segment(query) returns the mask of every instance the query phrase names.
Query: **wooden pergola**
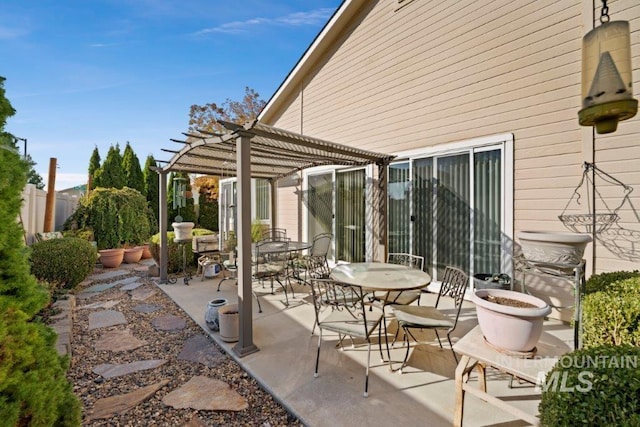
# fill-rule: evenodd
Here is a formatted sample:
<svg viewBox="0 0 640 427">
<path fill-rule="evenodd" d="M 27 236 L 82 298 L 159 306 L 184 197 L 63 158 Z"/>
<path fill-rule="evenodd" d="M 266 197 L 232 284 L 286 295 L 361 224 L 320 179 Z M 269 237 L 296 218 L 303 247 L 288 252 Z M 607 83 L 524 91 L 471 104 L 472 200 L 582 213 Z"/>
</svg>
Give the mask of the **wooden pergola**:
<svg viewBox="0 0 640 427">
<path fill-rule="evenodd" d="M 157 170 L 160 176 L 160 211 L 159 230 L 166 230 L 168 225 L 167 210 L 167 174 L 175 172 L 237 177 L 237 187 L 238 295 L 240 327 L 239 342 L 232 350 L 241 357 L 259 350 L 253 342 L 251 262 L 244 262 L 251 259 L 251 178 L 261 178 L 270 180 L 272 198 L 271 203 L 275 218 L 276 207 L 275 198 L 277 181 L 308 168 L 325 165 L 348 166 L 378 164 L 382 182 L 386 182 L 386 166 L 395 156 L 360 149 L 296 133 L 266 125 L 255 120 L 244 125 L 219 121 L 227 131 L 223 133 L 199 132 L 195 134 L 185 134 L 187 140 L 171 140 L 183 144 L 181 150 L 162 150 L 173 154 L 172 158 Z M 166 233 L 160 233 L 160 283 L 167 283 L 168 247 Z"/>
</svg>

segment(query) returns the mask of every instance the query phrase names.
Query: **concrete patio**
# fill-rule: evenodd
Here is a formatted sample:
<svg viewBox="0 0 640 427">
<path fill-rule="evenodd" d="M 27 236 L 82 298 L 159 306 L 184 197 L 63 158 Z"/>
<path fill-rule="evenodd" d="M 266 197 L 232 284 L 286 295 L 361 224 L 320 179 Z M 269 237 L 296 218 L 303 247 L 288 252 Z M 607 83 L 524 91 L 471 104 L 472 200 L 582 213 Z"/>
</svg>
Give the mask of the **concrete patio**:
<svg viewBox="0 0 640 427">
<path fill-rule="evenodd" d="M 309 288 L 294 284 L 295 298 L 290 298 L 290 307 L 284 307 L 284 293 L 260 296 L 263 313 L 258 313 L 257 305 L 253 299 L 254 316 L 253 338 L 260 351 L 237 359 L 231 349 L 234 344 L 222 341 L 217 333 L 209 331 L 204 320 L 207 302 L 215 298 L 226 298 L 230 304 L 237 301 L 237 288 L 234 281 L 225 281 L 218 293 L 216 289 L 220 278 L 201 280 L 198 276 L 186 287 L 180 279 L 176 284 L 157 285 L 223 347 L 238 363 L 291 412 L 309 426 L 367 425 L 372 426 L 411 425 L 452 426 L 455 404 L 454 372 L 456 364 L 450 349 L 440 350 L 434 335 L 424 337 L 431 338 L 429 343 L 412 346 L 408 365 L 402 373 L 389 371 L 388 364 L 380 362 L 377 344 L 372 346 L 369 391 L 369 398 L 362 397 L 367 353 L 365 344 L 341 351 L 335 348 L 338 337 L 324 334 L 320 357 L 319 377 L 315 379 L 313 373 L 318 339 L 317 334 L 311 335 L 314 319 L 313 308 L 309 301 Z M 540 396 L 531 384 L 514 382 L 513 388 L 509 388 L 509 376 L 489 368 L 487 375 L 487 388 L 490 393 L 529 413 L 536 414 Z M 464 409 L 464 426 L 520 426 L 528 424 L 467 393 Z M 552 336 L 554 345 L 565 345 L 568 352 L 573 346 L 573 331 L 569 325 L 549 319 L 545 324 L 545 331 Z M 477 325 L 474 304 L 465 301 L 453 342 Z M 402 345 L 396 344 L 391 354 L 395 369 L 399 367 L 406 351 Z M 435 294 L 423 294 L 422 305 L 434 304 Z M 469 383 L 478 383 L 474 373 Z"/>
</svg>

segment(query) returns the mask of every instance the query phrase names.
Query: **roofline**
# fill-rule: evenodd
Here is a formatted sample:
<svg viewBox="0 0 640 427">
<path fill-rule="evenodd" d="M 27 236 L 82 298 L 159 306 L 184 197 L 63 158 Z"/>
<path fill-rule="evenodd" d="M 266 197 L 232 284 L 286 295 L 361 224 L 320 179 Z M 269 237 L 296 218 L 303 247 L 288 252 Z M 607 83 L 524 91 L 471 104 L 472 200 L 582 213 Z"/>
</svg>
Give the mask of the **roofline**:
<svg viewBox="0 0 640 427">
<path fill-rule="evenodd" d="M 327 47 L 333 43 L 335 36 L 329 37 L 329 34 L 335 35 L 340 32 L 367 0 L 344 0 L 329 20 L 307 48 L 300 58 L 276 90 L 258 116 L 258 121 L 268 124 L 280 103 L 293 89 L 303 76 L 304 72 L 311 68 L 311 63 L 319 57 L 326 51 Z"/>
</svg>

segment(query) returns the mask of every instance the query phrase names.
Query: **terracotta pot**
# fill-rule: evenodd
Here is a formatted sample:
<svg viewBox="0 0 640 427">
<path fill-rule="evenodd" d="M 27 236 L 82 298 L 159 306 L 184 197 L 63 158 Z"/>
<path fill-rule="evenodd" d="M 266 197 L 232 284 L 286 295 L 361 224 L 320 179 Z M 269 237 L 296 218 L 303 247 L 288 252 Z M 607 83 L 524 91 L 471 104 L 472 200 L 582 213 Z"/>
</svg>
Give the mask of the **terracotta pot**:
<svg viewBox="0 0 640 427">
<path fill-rule="evenodd" d="M 143 247 L 141 246 L 136 246 L 138 247 L 124 249 L 124 262 L 128 264 L 131 264 L 139 262 L 142 256 L 143 251 Z"/>
<path fill-rule="evenodd" d="M 153 257 L 149 248 L 149 244 L 144 244 L 146 245 L 143 245 L 142 259 L 149 259 Z"/>
<path fill-rule="evenodd" d="M 108 268 L 114 268 L 118 267 L 122 263 L 124 256 L 124 248 L 116 248 L 114 249 L 106 249 L 98 251 L 99 255 L 99 260 L 103 267 Z"/>
<path fill-rule="evenodd" d="M 495 289 L 483 289 L 475 292 L 472 296 L 472 301 L 476 306 L 478 322 L 487 342 L 498 348 L 513 352 L 531 352 L 535 347 L 542 332 L 544 317 L 551 312 L 551 307 L 544 301 L 536 297 L 515 291 Z M 536 306 L 530 308 L 509 306 L 485 300 L 486 296 L 495 296 L 524 302 Z"/>
</svg>

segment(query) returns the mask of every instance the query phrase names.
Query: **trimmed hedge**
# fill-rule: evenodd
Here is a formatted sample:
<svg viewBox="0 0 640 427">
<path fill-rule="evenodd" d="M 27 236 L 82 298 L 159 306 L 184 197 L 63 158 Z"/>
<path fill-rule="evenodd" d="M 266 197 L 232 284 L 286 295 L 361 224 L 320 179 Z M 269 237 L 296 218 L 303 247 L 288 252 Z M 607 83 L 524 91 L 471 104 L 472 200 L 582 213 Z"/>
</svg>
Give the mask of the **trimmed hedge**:
<svg viewBox="0 0 640 427">
<path fill-rule="evenodd" d="M 548 427 L 579 426 L 640 426 L 640 348 L 628 345 L 616 346 L 606 345 L 573 351 L 563 356 L 546 376 L 542 389 L 542 398 L 539 407 L 541 424 Z"/>
<path fill-rule="evenodd" d="M 55 239 L 34 243 L 31 247 L 30 261 L 32 274 L 41 281 L 48 282 L 57 288 L 62 287 L 68 289 L 72 289 L 86 278 L 92 272 L 98 257 L 97 252 L 90 242 L 81 238 L 71 237 L 65 237 L 60 239 Z"/>
<path fill-rule="evenodd" d="M 603 290 L 585 295 L 582 303 L 583 321 L 583 344 L 584 348 L 607 344 L 619 345 L 624 343 L 640 347 L 640 275 L 626 279 L 612 282 L 605 286 L 598 284 Z M 615 277 L 621 277 L 625 275 L 619 274 Z"/>
<path fill-rule="evenodd" d="M 168 249 L 168 264 L 167 271 L 169 274 L 179 272 L 182 268 L 182 252 L 180 249 L 180 245 L 174 242 L 175 233 L 172 231 L 167 231 Z M 160 246 L 160 232 L 151 237 L 149 245 L 149 248 L 153 258 L 158 265 L 160 264 L 159 258 Z M 200 228 L 193 228 L 193 236 L 209 235 L 214 234 L 211 230 Z M 187 250 L 187 263 L 188 267 L 194 267 L 197 265 L 192 254 L 190 246 Z"/>
<path fill-rule="evenodd" d="M 636 277 L 640 277 L 640 271 L 635 270 L 633 271 L 625 271 L 607 272 L 593 275 L 586 281 L 585 288 L 585 294 L 588 294 L 606 290 L 609 286 L 611 284 L 618 281 Z"/>
</svg>

